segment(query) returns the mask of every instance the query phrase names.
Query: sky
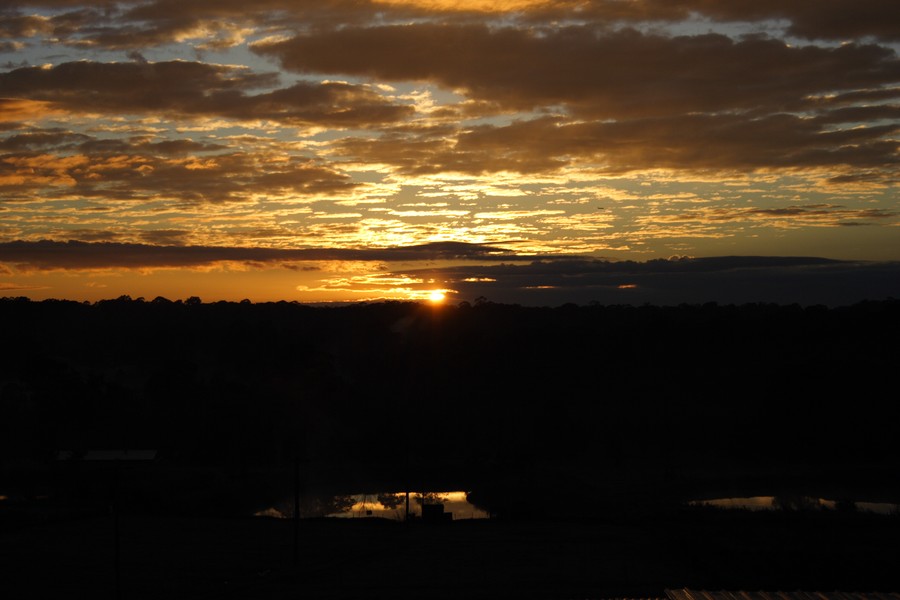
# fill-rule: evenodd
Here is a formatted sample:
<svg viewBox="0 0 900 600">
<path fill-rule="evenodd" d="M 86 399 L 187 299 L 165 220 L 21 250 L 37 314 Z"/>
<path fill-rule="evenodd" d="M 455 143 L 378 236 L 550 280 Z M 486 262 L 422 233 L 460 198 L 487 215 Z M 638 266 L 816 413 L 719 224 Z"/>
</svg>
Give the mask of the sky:
<svg viewBox="0 0 900 600">
<path fill-rule="evenodd" d="M 897 189 L 900 112 L 900 3 L 895 0 L 253 0 L 123 0 L 5 0 L 0 7 L 0 296 L 94 300 L 122 296 L 179 299 L 323 302 L 424 299 L 439 289 L 450 302 L 487 300 L 528 304 L 730 302 L 773 301 L 835 304 L 900 295 L 900 200 Z"/>
</svg>

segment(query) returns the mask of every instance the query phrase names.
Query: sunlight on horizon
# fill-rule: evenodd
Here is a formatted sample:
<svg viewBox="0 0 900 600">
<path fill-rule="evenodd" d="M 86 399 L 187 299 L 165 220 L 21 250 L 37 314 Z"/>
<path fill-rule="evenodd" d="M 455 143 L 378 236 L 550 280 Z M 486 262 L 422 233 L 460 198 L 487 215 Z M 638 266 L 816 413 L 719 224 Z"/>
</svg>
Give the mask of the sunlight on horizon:
<svg viewBox="0 0 900 600">
<path fill-rule="evenodd" d="M 394 520 L 404 520 L 406 513 L 405 492 L 390 492 L 386 493 L 368 493 L 350 494 L 351 504 L 344 506 L 335 511 L 316 515 L 300 512 L 303 518 L 322 516 L 333 518 L 362 518 L 366 517 L 383 518 Z M 469 502 L 467 491 L 448 491 L 446 492 L 430 492 L 425 494 L 426 504 L 438 503 L 443 505 L 445 512 L 453 515 L 453 520 L 476 519 L 487 519 L 491 514 Z M 290 502 L 273 506 L 254 512 L 254 516 L 281 519 L 292 518 Z M 410 493 L 410 516 L 421 518 L 423 497 L 421 492 Z M 392 500 L 387 506 L 381 502 L 388 497 Z M 333 498 L 343 498 L 341 495 Z"/>
<path fill-rule="evenodd" d="M 369 2 L 267 2 L 252 14 L 224 11 L 214 3 L 165 3 L 166 10 L 132 9 L 161 1 L 112 1 L 104 12 L 87 0 L 43 1 L 40 16 L 0 16 L 0 212 L 0 293 L 39 299 L 86 300 L 196 296 L 212 300 L 339 302 L 402 300 L 439 304 L 487 297 L 544 303 L 601 300 L 612 285 L 640 285 L 613 301 L 662 300 L 644 280 L 602 281 L 571 269 L 595 260 L 654 261 L 674 255 L 698 257 L 773 256 L 897 262 L 900 258 L 900 202 L 896 190 L 898 41 L 884 28 L 893 15 L 883 2 L 858 20 L 845 21 L 843 0 L 816 10 L 769 3 L 752 11 L 727 3 L 668 4 L 654 0 L 377 0 Z M 696 295 L 693 282 L 683 281 L 676 303 Z M 896 295 L 883 285 L 874 296 Z M 747 65 L 742 74 L 722 65 Z"/>
</svg>

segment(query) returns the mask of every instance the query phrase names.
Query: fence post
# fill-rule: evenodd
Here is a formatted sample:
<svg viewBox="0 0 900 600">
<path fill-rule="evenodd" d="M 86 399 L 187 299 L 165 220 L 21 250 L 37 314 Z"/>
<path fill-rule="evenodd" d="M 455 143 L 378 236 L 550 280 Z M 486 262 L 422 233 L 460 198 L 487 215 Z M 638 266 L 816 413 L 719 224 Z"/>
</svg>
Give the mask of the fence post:
<svg viewBox="0 0 900 600">
<path fill-rule="evenodd" d="M 300 508 L 300 462 L 299 457 L 295 457 L 294 466 L 294 509 L 293 518 L 294 522 L 293 533 L 293 565 L 296 567 L 299 563 L 299 530 Z"/>
</svg>

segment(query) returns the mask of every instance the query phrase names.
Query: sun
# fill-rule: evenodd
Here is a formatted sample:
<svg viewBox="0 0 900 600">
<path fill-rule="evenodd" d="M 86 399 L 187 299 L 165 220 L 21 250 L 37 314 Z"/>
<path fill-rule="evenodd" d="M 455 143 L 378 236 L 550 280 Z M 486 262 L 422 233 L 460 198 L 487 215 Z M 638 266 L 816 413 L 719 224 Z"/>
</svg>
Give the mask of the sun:
<svg viewBox="0 0 900 600">
<path fill-rule="evenodd" d="M 443 303 L 446 297 L 445 293 L 440 290 L 434 290 L 429 293 L 428 298 L 431 303 L 435 304 L 439 304 Z"/>
</svg>

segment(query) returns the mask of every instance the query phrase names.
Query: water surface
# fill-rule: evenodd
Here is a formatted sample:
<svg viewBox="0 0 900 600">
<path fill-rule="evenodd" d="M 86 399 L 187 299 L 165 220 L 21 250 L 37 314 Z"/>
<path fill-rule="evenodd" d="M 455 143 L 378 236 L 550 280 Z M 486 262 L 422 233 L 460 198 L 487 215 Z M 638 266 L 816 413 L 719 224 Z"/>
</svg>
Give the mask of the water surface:
<svg viewBox="0 0 900 600">
<path fill-rule="evenodd" d="M 384 518 L 401 521 L 406 519 L 407 508 L 405 491 L 321 496 L 305 494 L 301 498 L 300 518 L 326 517 L 341 518 Z M 411 518 L 421 518 L 423 498 L 426 504 L 439 504 L 443 506 L 443 511 L 452 515 L 452 520 L 477 519 L 486 519 L 490 516 L 486 511 L 470 503 L 467 498 L 467 491 L 449 491 L 418 493 L 409 493 L 409 514 Z M 265 508 L 254 513 L 257 516 L 280 518 L 293 518 L 293 498 Z"/>
<path fill-rule="evenodd" d="M 805 496 L 751 496 L 695 500 L 691 501 L 687 504 L 694 506 L 709 506 L 724 509 L 736 509 L 756 511 L 765 510 L 834 510 L 843 509 L 854 510 L 879 514 L 900 514 L 900 505 L 892 503 L 852 501 L 843 501 Z"/>
</svg>

